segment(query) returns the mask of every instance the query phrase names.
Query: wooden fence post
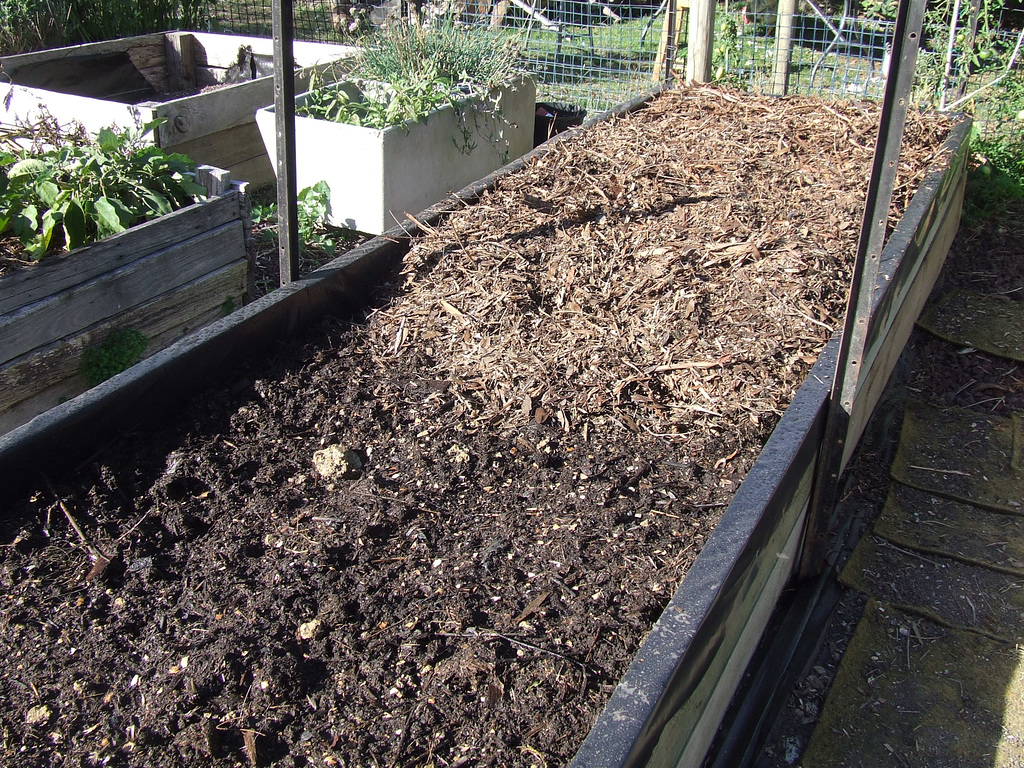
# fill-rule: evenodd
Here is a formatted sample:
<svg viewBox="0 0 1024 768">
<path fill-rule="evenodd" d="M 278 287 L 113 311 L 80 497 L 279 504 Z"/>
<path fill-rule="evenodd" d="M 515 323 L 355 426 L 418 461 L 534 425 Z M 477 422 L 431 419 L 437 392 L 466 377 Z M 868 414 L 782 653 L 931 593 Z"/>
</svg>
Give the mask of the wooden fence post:
<svg viewBox="0 0 1024 768">
<path fill-rule="evenodd" d="M 776 34 L 776 44 L 774 70 L 771 94 L 780 96 L 786 94 L 788 90 L 788 79 L 789 75 L 792 43 L 793 19 L 796 9 L 796 0 L 779 0 Z"/>
<path fill-rule="evenodd" d="M 711 80 L 713 51 L 714 27 L 716 0 L 692 0 L 690 5 L 686 75 L 687 82 L 703 83 Z"/>
</svg>

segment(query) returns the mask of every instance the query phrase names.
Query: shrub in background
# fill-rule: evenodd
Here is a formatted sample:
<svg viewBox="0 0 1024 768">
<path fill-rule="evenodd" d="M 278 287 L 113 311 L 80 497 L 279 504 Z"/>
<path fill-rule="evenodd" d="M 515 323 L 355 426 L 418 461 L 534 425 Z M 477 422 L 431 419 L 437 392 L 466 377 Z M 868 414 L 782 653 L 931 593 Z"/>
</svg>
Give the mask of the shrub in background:
<svg viewBox="0 0 1024 768">
<path fill-rule="evenodd" d="M 201 29 L 206 27 L 215 0 L 134 0 L 130 2 L 115 0 L 0 0 L 0 54 L 5 55 L 41 49 L 177 29 Z"/>
<path fill-rule="evenodd" d="M 971 146 L 973 161 L 968 176 L 962 219 L 966 226 L 972 227 L 987 219 L 1000 216 L 1005 213 L 1009 204 L 1024 197 L 1024 138 L 983 138 L 977 132 L 972 138 Z"/>
</svg>

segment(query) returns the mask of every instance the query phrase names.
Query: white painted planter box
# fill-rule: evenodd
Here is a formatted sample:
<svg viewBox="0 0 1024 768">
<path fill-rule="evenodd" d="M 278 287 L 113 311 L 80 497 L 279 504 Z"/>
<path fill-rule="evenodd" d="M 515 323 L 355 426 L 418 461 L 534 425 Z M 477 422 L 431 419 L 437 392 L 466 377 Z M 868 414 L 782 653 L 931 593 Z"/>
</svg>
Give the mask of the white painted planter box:
<svg viewBox="0 0 1024 768">
<path fill-rule="evenodd" d="M 450 105 L 430 114 L 425 121 L 413 121 L 386 129 L 373 129 L 306 117 L 296 117 L 296 173 L 298 190 L 326 181 L 331 189 L 330 223 L 377 235 L 407 220 L 406 212 L 414 215 L 533 149 L 533 130 L 536 94 L 533 79 L 525 78 L 497 90 L 499 108 L 497 116 L 488 109 L 478 110 L 468 101 L 461 118 Z M 256 120 L 267 151 L 276 168 L 276 116 L 273 107 L 257 110 Z M 305 96 L 296 97 L 296 106 L 302 106 Z"/>
</svg>

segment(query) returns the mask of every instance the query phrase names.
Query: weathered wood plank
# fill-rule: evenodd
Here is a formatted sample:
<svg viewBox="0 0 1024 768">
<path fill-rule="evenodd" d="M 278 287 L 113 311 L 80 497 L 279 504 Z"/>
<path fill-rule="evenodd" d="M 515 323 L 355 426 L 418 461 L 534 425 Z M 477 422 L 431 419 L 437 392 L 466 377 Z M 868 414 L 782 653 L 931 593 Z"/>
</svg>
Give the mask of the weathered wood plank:
<svg viewBox="0 0 1024 768">
<path fill-rule="evenodd" d="M 157 39 L 147 40 L 128 47 L 127 52 L 132 63 L 156 91 L 160 93 L 169 92 L 166 44 L 163 40 Z"/>
<path fill-rule="evenodd" d="M 276 182 L 276 173 L 266 152 L 232 166 L 234 175 L 251 180 L 252 189 Z"/>
<path fill-rule="evenodd" d="M 230 170 L 231 177 L 245 180 L 255 187 L 275 181 L 275 177 L 266 149 L 255 121 L 250 121 L 201 137 L 186 140 L 172 147 L 170 151 L 183 153 L 191 157 L 199 157 L 210 158 L 213 165 Z"/>
<path fill-rule="evenodd" d="M 226 195 L 172 213 L 64 255 L 47 258 L 31 269 L 15 272 L 0 279 L 0 318 L 36 301 L 107 272 L 232 221 L 241 219 L 239 195 Z"/>
<path fill-rule="evenodd" d="M 966 165 L 969 157 L 968 122 L 959 125 L 950 142 L 960 141 L 959 151 L 950 158 L 949 168 L 943 175 L 934 174 L 926 179 L 883 251 L 878 284 L 885 289 L 876 291 L 867 333 L 866 345 L 857 388 L 857 395 L 851 411 L 841 467 L 849 461 L 936 281 L 958 228 L 966 184 Z"/>
<path fill-rule="evenodd" d="M 90 133 L 96 133 L 103 128 L 116 126 L 124 129 L 134 127 L 138 121 L 149 122 L 156 117 L 152 109 L 143 105 L 131 105 L 90 97 L 13 85 L 4 89 L 3 109 L 1 121 L 7 123 L 33 123 L 45 115 L 52 115 L 64 124 L 73 120 L 79 123 Z"/>
<path fill-rule="evenodd" d="M 108 318 L 137 304 L 142 297 L 152 296 L 185 284 L 212 270 L 220 268 L 245 252 L 243 225 L 239 219 L 169 247 L 95 278 L 82 285 L 67 289 L 0 318 L 0 362 L 6 362 L 53 341 Z"/>
<path fill-rule="evenodd" d="M 858 393 L 851 416 L 843 466 L 848 462 L 864 429 L 872 415 L 919 316 L 941 272 L 947 254 L 958 229 L 966 179 L 964 175 L 955 189 L 956 195 L 949 199 L 934 227 L 929 230 L 930 236 L 920 249 L 917 261 L 920 268 L 914 275 L 913 290 L 907 290 L 901 302 L 894 306 L 895 315 L 885 319 L 885 343 L 876 345 L 868 351 L 864 373 L 858 387 Z"/>
<path fill-rule="evenodd" d="M 13 76 L 17 69 L 23 66 L 46 61 L 68 59 L 83 56 L 125 52 L 136 46 L 150 44 L 163 44 L 164 33 L 153 33 L 151 34 L 49 49 L 45 50 L 0 57 L 0 65 L 9 76 Z"/>
<path fill-rule="evenodd" d="M 274 103 L 273 77 L 266 77 L 231 85 L 225 85 L 214 90 L 167 101 L 154 105 L 154 114 L 166 120 L 157 130 L 157 142 L 159 146 L 175 151 L 181 151 L 178 147 L 184 142 L 197 139 L 243 124 L 254 123 L 256 110 Z M 312 74 L 310 69 L 295 72 L 295 89 L 298 94 L 307 88 Z M 203 161 L 213 164 L 226 165 L 217 158 L 204 157 Z"/>
<path fill-rule="evenodd" d="M 164 102 L 155 106 L 155 113 L 166 120 L 157 130 L 157 144 L 165 149 L 179 151 L 177 147 L 184 141 L 197 139 L 242 123 L 253 122 L 256 110 L 273 103 L 273 78 L 262 78 L 258 80 L 220 87 L 214 90 Z M 204 162 L 220 164 L 205 157 Z"/>
<path fill-rule="evenodd" d="M 767 548 L 775 559 L 755 565 L 747 575 L 743 599 L 734 606 L 734 614 L 725 618 L 725 624 L 732 619 L 734 624 L 723 632 L 723 642 L 709 664 L 705 676 L 688 701 L 667 724 L 647 766 L 651 768 L 674 768 L 678 766 L 698 766 L 702 764 L 732 698 L 761 639 L 764 630 L 788 580 L 801 543 L 804 518 L 812 475 L 808 473 L 797 497 L 787 511 L 794 511 L 801 497 L 805 501 L 798 517 L 789 516 L 777 530 Z M 788 538 L 782 538 L 788 527 Z"/>
<path fill-rule="evenodd" d="M 53 343 L 43 350 L 0 366 L 0 433 L 13 429 L 48 409 L 86 390 L 86 384 L 79 374 L 82 351 L 102 341 L 112 331 L 133 328 L 146 335 L 150 341 L 144 359 L 168 346 L 189 333 L 223 316 L 228 308 L 241 306 L 248 284 L 248 265 L 242 259 L 134 308 L 81 332 Z"/>
<path fill-rule="evenodd" d="M 194 51 L 194 36 L 188 33 L 175 32 L 167 34 L 165 47 L 166 77 L 167 86 L 165 90 L 172 93 L 196 88 L 196 69 Z"/>
</svg>

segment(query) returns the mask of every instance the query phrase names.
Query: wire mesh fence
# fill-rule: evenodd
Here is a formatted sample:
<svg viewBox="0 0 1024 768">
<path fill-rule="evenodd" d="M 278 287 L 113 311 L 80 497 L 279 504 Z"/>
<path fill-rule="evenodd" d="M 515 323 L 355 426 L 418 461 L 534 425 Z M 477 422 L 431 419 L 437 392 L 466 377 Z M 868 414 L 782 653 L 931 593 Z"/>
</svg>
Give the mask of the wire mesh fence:
<svg viewBox="0 0 1024 768">
<path fill-rule="evenodd" d="M 436 15 L 455 16 L 468 34 L 518 34 L 525 68 L 537 78 L 539 100 L 568 103 L 592 112 L 603 110 L 644 91 L 661 79 L 681 78 L 685 69 L 687 12 L 683 7 L 675 18 L 679 49 L 673 58 L 675 40 L 668 40 L 670 12 L 688 0 L 434 0 L 296 0 L 294 7 L 296 39 L 354 43 L 371 28 L 405 18 L 427 20 Z M 987 20 L 971 13 L 972 5 L 965 2 L 961 9 L 939 8 L 928 13 L 919 57 L 914 98 L 921 107 L 967 109 L 984 135 L 1018 137 L 1024 124 L 1024 75 L 1020 62 L 1020 35 L 1002 30 L 1003 19 Z M 799 0 L 792 22 L 785 71 L 786 92 L 840 98 L 882 98 L 894 25 L 892 4 L 862 1 L 858 6 L 872 15 L 853 15 L 850 2 L 826 4 L 828 0 Z M 780 14 L 777 0 L 724 0 L 716 5 L 713 53 L 714 77 L 751 91 L 778 92 Z M 271 0 L 215 0 L 210 27 L 219 31 L 265 36 L 271 34 Z M 666 77 L 665 65 L 674 59 L 675 67 Z"/>
<path fill-rule="evenodd" d="M 915 76 L 914 101 L 920 107 L 944 110 L 957 109 L 970 112 L 981 135 L 988 137 L 1018 138 L 1024 125 L 1024 75 L 1020 63 L 1021 34 L 1002 30 L 971 12 L 972 5 L 964 3 L 962 7 L 933 9 L 926 15 Z M 791 46 L 786 64 L 787 92 L 842 98 L 881 99 L 888 70 L 894 22 L 886 18 L 850 16 L 848 2 L 839 13 L 827 13 L 811 0 L 802 0 L 792 18 Z M 733 6 L 720 6 L 715 43 L 718 76 L 751 91 L 777 92 L 780 16 L 775 7 Z"/>
<path fill-rule="evenodd" d="M 374 5 L 350 0 L 305 0 L 296 3 L 293 10 L 296 40 L 357 43 L 359 36 L 370 28 L 412 16 L 426 20 L 435 15 L 455 17 L 469 35 L 514 34 L 520 38 L 525 68 L 536 77 L 540 100 L 569 103 L 592 112 L 603 110 L 650 88 L 658 77 L 659 57 L 666 58 L 663 34 L 669 0 L 661 2 L 605 0 L 512 0 L 448 2 L 421 5 L 393 0 Z M 221 0 L 214 5 L 210 27 L 216 31 L 262 36 L 271 35 L 271 0 Z"/>
<path fill-rule="evenodd" d="M 809 6 L 806 12 L 792 15 L 791 44 L 788 68 L 787 93 L 826 95 L 838 98 L 882 98 L 893 21 L 870 21 L 843 15 L 827 15 L 814 6 Z M 753 10 L 745 6 L 737 10 L 721 10 L 716 32 L 715 56 L 719 61 L 719 75 L 748 90 L 772 92 L 775 71 L 779 14 L 773 10 Z"/>
</svg>

